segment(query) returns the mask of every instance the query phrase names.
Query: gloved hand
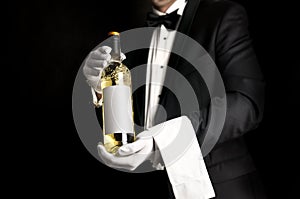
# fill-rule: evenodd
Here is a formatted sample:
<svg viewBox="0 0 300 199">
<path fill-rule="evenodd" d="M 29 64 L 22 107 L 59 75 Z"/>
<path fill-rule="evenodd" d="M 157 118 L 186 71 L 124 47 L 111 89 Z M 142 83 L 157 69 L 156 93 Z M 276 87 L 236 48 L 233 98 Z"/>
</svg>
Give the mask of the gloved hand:
<svg viewBox="0 0 300 199">
<path fill-rule="evenodd" d="M 115 168 L 121 168 L 133 171 L 142 163 L 147 160 L 151 161 L 156 169 L 160 169 L 165 168 L 168 174 L 168 177 L 172 186 L 175 197 L 179 199 L 184 198 L 211 198 L 215 197 L 214 190 L 208 174 L 197 138 L 191 122 L 188 117 L 183 116 L 175 118 L 154 126 L 139 134 L 135 142 L 120 147 L 118 153 L 115 155 L 108 153 L 101 143 L 98 144 L 98 151 L 99 155 L 106 165 Z M 163 167 L 159 166 L 163 163 Z"/>
<path fill-rule="evenodd" d="M 127 144 L 120 147 L 115 155 L 111 153 L 107 152 L 102 143 L 100 142 L 97 147 L 99 156 L 107 166 L 109 166 L 113 168 L 119 168 L 128 170 L 132 171 L 134 170 L 140 165 L 147 160 L 152 160 L 152 159 L 154 155 L 154 141 L 152 135 L 149 134 L 149 131 L 146 131 L 142 132 L 137 135 L 137 140 L 132 143 Z"/>
<path fill-rule="evenodd" d="M 87 58 L 83 67 L 83 72 L 86 78 L 88 84 L 98 93 L 102 93 L 100 83 L 100 78 L 103 68 L 107 66 L 109 64 L 111 57 L 110 53 L 112 49 L 108 46 L 102 46 L 90 52 Z M 122 61 L 127 58 L 126 57 L 122 52 L 121 55 L 121 61 Z"/>
</svg>

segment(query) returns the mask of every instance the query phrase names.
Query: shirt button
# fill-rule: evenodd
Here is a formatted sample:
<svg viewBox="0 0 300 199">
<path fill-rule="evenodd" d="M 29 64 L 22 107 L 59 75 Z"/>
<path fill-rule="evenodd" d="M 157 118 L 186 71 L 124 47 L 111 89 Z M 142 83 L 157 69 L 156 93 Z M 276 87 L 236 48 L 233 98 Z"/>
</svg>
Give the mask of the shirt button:
<svg viewBox="0 0 300 199">
<path fill-rule="evenodd" d="M 160 66 L 160 68 L 163 68 L 165 66 Z"/>
<path fill-rule="evenodd" d="M 168 38 L 164 37 L 163 39 L 166 40 Z"/>
</svg>

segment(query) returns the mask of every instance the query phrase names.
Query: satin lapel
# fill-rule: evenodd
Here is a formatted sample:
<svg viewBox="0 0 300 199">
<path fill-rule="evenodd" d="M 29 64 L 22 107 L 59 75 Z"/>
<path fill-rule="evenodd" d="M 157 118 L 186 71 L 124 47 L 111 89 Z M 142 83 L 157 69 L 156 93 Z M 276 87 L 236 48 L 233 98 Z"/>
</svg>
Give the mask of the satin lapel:
<svg viewBox="0 0 300 199">
<path fill-rule="evenodd" d="M 183 13 L 182 18 L 177 31 L 186 35 L 189 35 L 189 32 L 190 30 L 195 16 L 200 2 L 202 0 L 189 0 Z M 179 57 L 172 54 L 169 61 L 169 66 L 175 69 L 176 69 L 177 65 L 178 65 Z M 175 42 L 174 40 L 173 48 L 175 48 L 180 49 L 181 45 L 182 47 L 184 42 L 185 41 L 179 40 L 175 37 Z"/>
<path fill-rule="evenodd" d="M 183 13 L 181 22 L 180 23 L 177 31 L 188 35 L 190 29 L 196 13 L 200 3 L 203 0 L 188 0 L 186 7 Z"/>
<path fill-rule="evenodd" d="M 186 35 L 189 35 L 190 30 L 195 16 L 201 0 L 188 0 L 186 7 L 183 13 L 182 18 L 177 31 Z M 174 69 L 177 69 L 180 58 L 180 57 L 175 54 L 171 54 L 168 66 Z M 183 46 L 185 41 L 180 39 L 176 36 L 174 41 L 173 48 L 184 50 L 182 47 Z M 165 108 L 167 104 L 167 100 L 169 102 L 167 99 L 167 95 L 168 91 L 167 89 L 163 89 L 161 96 L 160 102 L 161 106 L 162 104 Z M 165 81 L 171 81 L 172 81 L 172 77 L 169 77 L 167 72 Z M 172 83 L 166 82 L 165 83 L 164 85 L 169 85 Z"/>
</svg>

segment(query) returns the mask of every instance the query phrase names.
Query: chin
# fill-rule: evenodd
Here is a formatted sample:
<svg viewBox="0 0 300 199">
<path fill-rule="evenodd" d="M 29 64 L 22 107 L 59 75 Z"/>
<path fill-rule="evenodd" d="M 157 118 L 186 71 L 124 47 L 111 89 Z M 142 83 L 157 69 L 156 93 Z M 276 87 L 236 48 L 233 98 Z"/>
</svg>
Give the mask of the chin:
<svg viewBox="0 0 300 199">
<path fill-rule="evenodd" d="M 152 0 L 152 4 L 156 7 L 159 7 L 166 6 L 176 1 L 177 0 Z"/>
</svg>

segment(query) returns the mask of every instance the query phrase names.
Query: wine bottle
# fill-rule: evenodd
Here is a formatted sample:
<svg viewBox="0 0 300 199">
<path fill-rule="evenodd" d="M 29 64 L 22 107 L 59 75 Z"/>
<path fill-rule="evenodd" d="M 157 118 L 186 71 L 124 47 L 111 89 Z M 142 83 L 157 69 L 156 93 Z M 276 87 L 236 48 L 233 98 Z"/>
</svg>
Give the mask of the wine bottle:
<svg viewBox="0 0 300 199">
<path fill-rule="evenodd" d="M 128 143 L 132 143 L 135 139 L 133 115 L 132 97 L 131 76 L 130 70 L 122 62 L 121 57 L 120 34 L 117 32 L 109 32 L 109 36 L 111 36 L 112 46 L 111 59 L 107 67 L 104 68 L 101 77 L 101 88 L 103 92 L 103 102 L 102 106 L 103 122 L 103 129 L 104 145 L 107 151 L 114 154 L 116 153 L 119 147 Z"/>
</svg>

